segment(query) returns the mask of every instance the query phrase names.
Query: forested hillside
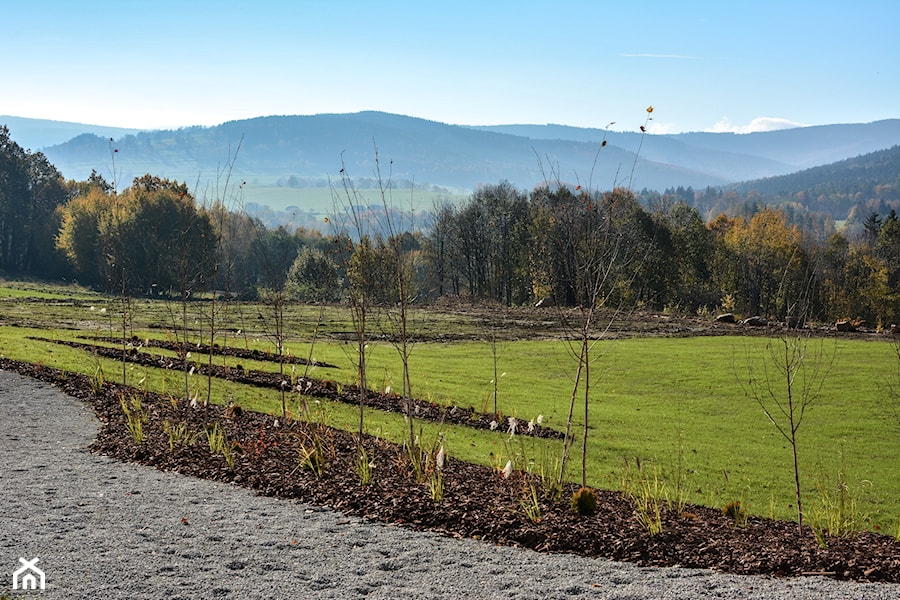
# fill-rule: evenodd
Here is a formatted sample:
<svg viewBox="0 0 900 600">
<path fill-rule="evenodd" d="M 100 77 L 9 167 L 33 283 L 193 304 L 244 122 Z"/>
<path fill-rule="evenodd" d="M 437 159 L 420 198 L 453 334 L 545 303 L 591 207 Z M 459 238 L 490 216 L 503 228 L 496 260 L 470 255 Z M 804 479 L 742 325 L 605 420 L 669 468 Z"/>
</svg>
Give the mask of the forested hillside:
<svg viewBox="0 0 900 600">
<path fill-rule="evenodd" d="M 309 185 L 327 185 L 327 179 L 345 167 L 363 177 L 371 177 L 376 149 L 391 160 L 394 181 L 469 189 L 505 178 L 527 188 L 551 178 L 573 183 L 590 177 L 608 187 L 620 181 L 635 162 L 635 153 L 611 146 L 604 149 L 604 159 L 595 164 L 599 144 L 561 140 L 536 140 L 377 112 L 365 112 L 356 114 L 270 117 L 230 122 L 214 127 L 195 127 L 169 131 L 144 132 L 114 140 L 116 168 L 124 181 L 150 171 L 171 179 L 207 181 L 227 158 L 240 147 L 236 175 L 244 180 L 270 186 L 292 177 Z M 105 174 L 111 169 L 110 140 L 87 134 L 44 151 L 67 177 L 84 178 L 93 170 Z M 673 184 L 710 186 L 727 181 L 717 176 L 641 158 L 637 186 L 659 188 Z"/>
<path fill-rule="evenodd" d="M 687 166 L 692 169 L 713 174 L 732 182 L 794 172 L 803 169 L 890 147 L 900 143 L 900 118 L 863 124 L 842 124 L 808 127 L 744 134 L 695 132 L 652 136 L 652 142 L 641 145 L 640 134 L 635 127 L 633 132 L 622 132 L 554 125 L 509 125 L 482 127 L 478 129 L 540 139 L 570 140 L 595 144 L 606 138 L 610 144 L 635 153 L 641 146 L 641 154 L 650 160 Z M 673 183 L 664 187 L 677 187 Z"/>
<path fill-rule="evenodd" d="M 784 174 L 896 145 L 900 140 L 900 119 L 864 124 L 811 127 L 744 135 L 699 133 L 668 135 L 643 134 L 639 126 L 645 116 L 637 114 L 634 125 L 617 124 L 620 131 L 553 126 L 519 125 L 488 127 L 462 127 L 380 112 L 303 116 L 275 116 L 229 122 L 213 127 L 193 127 L 170 131 L 149 131 L 114 138 L 116 176 L 126 182 L 149 171 L 162 177 L 188 181 L 202 190 L 240 145 L 236 176 L 259 186 L 289 185 L 293 187 L 325 186 L 343 166 L 362 177 L 371 177 L 376 144 L 382 157 L 391 160 L 394 182 L 471 190 L 504 179 L 525 190 L 550 179 L 608 189 L 619 185 L 659 191 L 677 186 L 699 188 Z M 84 179 L 94 170 L 108 178 L 113 177 L 110 138 L 91 134 L 43 150 L 67 178 Z"/>
<path fill-rule="evenodd" d="M 729 187 L 745 197 L 756 193 L 760 202 L 773 203 L 796 202 L 815 212 L 828 213 L 836 219 L 852 218 L 861 211 L 866 217 L 870 211 L 887 212 L 891 209 L 900 209 L 900 145 L 888 149 L 782 176 L 746 182 Z"/>
<path fill-rule="evenodd" d="M 195 295 L 222 289 L 239 297 L 338 301 L 363 290 L 367 303 L 392 305 L 398 301 L 397 281 L 407 281 L 406 297 L 425 303 L 447 296 L 467 301 L 520 305 L 547 299 L 562 305 L 578 303 L 594 275 L 603 277 L 603 301 L 614 307 L 675 308 L 692 313 L 725 310 L 780 319 L 795 315 L 801 306 L 806 317 L 821 319 L 855 318 L 884 327 L 900 319 L 900 222 L 895 211 L 868 214 L 861 232 L 816 231 L 796 225 L 797 212 L 758 203 L 754 210 L 707 219 L 685 200 L 704 196 L 682 187 L 646 203 L 626 187 L 606 192 L 581 186 L 538 186 L 526 192 L 507 182 L 482 186 L 461 203 L 435 206 L 424 229 L 409 228 L 412 216 L 380 195 L 357 189 L 349 172 L 339 173 L 334 200 L 343 206 L 329 219 L 329 232 L 267 227 L 231 204 L 233 188 L 219 188 L 219 197 L 200 206 L 184 183 L 148 174 L 114 185 L 95 173 L 83 181 L 65 180 L 42 154 L 25 151 L 0 127 L 0 266 L 8 273 L 30 273 L 76 280 L 108 292 L 124 290 L 135 295 Z M 737 193 L 708 189 L 710 196 L 730 194 L 737 201 Z M 875 164 L 891 152 L 862 162 Z"/>
</svg>

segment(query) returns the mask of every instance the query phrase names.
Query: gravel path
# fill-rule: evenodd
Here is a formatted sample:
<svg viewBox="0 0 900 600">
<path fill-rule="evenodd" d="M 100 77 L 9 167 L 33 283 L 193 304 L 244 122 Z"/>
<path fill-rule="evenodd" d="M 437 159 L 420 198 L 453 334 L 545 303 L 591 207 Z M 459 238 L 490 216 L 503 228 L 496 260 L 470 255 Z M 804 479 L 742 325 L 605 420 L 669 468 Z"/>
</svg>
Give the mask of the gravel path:
<svg viewBox="0 0 900 600">
<path fill-rule="evenodd" d="M 348 598 L 423 599 L 427 598 L 642 599 L 770 599 L 900 599 L 900 585 L 841 582 L 819 578 L 779 579 L 725 575 L 703 570 L 641 568 L 628 564 L 563 555 L 550 555 L 467 540 L 450 539 L 349 517 L 318 507 L 258 496 L 246 489 L 118 462 L 85 452 L 99 425 L 88 407 L 49 385 L 0 370 L 0 598 L 132 599 L 271 598 Z M 19 559 L 40 558 L 37 566 L 46 572 L 45 593 L 12 591 L 12 572 L 21 566 Z"/>
</svg>

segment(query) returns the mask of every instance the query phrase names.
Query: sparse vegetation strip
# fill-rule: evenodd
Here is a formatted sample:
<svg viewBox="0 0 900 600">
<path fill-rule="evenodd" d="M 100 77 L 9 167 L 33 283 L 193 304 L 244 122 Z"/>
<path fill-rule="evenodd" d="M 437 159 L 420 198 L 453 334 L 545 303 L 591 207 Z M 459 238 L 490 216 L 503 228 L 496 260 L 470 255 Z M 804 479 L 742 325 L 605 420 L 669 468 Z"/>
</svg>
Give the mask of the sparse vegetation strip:
<svg viewBox="0 0 900 600">
<path fill-rule="evenodd" d="M 212 346 L 200 343 L 186 343 L 188 351 L 219 356 L 228 356 L 246 360 L 269 361 L 276 359 L 276 355 L 258 350 L 216 345 Z M 186 346 L 178 342 L 148 338 L 140 338 L 134 336 L 128 341 L 136 347 L 149 347 L 163 349 L 178 352 L 183 352 Z M 340 369 L 335 365 L 331 364 L 296 356 L 285 355 L 283 360 L 286 364 L 305 365 L 331 369 Z M 121 337 L 111 336 L 81 336 L 86 339 L 117 344 L 121 344 Z"/>
<path fill-rule="evenodd" d="M 308 377 L 294 378 L 265 371 L 205 364 L 187 361 L 187 369 L 199 375 L 205 375 L 211 372 L 215 378 L 265 388 L 279 390 L 287 388 L 308 397 L 324 398 L 352 405 L 359 404 L 359 387 L 355 385 L 344 386 L 331 380 L 324 380 Z M 473 407 L 445 406 L 422 399 L 412 398 L 414 417 L 425 420 L 465 426 L 483 430 L 512 429 L 519 435 L 550 439 L 562 439 L 562 432 L 514 417 L 496 416 L 492 414 L 476 412 Z M 138 347 L 130 347 L 125 354 L 128 362 L 156 368 L 178 371 L 185 369 L 185 360 L 174 357 L 154 356 L 141 351 Z M 368 390 L 364 400 L 366 407 L 401 414 L 407 413 L 407 400 L 398 394 Z M 32 339 L 83 349 L 107 358 L 120 359 L 122 355 L 121 349 L 72 341 L 41 338 Z"/>
</svg>

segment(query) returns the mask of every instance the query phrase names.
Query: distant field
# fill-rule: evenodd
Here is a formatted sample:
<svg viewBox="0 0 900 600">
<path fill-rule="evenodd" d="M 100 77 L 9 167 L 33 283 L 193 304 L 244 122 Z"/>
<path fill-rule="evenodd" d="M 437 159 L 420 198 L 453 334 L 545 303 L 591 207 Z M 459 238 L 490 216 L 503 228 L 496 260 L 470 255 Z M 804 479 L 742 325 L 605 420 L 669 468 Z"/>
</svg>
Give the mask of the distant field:
<svg viewBox="0 0 900 600">
<path fill-rule="evenodd" d="M 316 214 L 321 222 L 323 217 L 334 212 L 334 201 L 331 189 L 310 187 L 302 188 L 281 187 L 248 183 L 243 186 L 242 198 L 244 203 L 254 202 L 269 207 L 273 210 L 283 211 L 291 207 L 297 207 L 303 212 Z M 431 210 L 435 201 L 444 200 L 459 202 L 465 195 L 441 193 L 425 190 L 393 190 L 393 205 L 406 211 L 411 207 L 418 212 Z M 367 204 L 381 205 L 381 199 L 378 190 L 358 190 Z"/>
<path fill-rule="evenodd" d="M 593 364 L 591 435 L 589 439 L 589 484 L 618 490 L 627 465 L 638 464 L 672 486 L 680 479 L 688 501 L 718 507 L 738 499 L 756 515 L 794 518 L 790 450 L 740 383 L 750 363 L 758 366 L 767 338 L 733 336 L 679 337 L 641 337 L 603 343 L 598 349 L 606 353 Z M 900 516 L 900 423 L 889 388 L 896 380 L 897 357 L 888 341 L 825 340 L 825 350 L 837 352 L 820 396 L 799 431 L 802 483 L 807 509 L 815 506 L 820 488 L 835 490 L 841 472 L 870 528 L 895 534 Z M 27 336 L 72 340 L 78 336 L 117 333 L 117 302 L 96 296 L 90 305 L 71 302 L 72 292 L 81 298 L 84 291 L 61 288 L 31 289 L 47 301 L 17 300 L 14 284 L 0 285 L 0 355 L 93 375 L 99 364 L 110 379 L 121 378 L 121 363 L 57 344 L 27 340 Z M 490 344 L 473 338 L 483 329 L 476 317 L 430 311 L 418 314 L 431 339 L 439 332 L 471 338 L 463 341 L 419 343 L 410 358 L 413 392 L 418 396 L 480 410 L 491 410 L 493 369 Z M 499 407 L 502 413 L 528 420 L 543 415 L 545 426 L 564 428 L 574 364 L 565 341 L 545 340 L 503 342 L 499 348 Z M 461 427 L 419 424 L 426 440 L 442 434 L 449 454 L 484 464 L 495 464 L 518 452 L 536 460 L 560 449 L 560 442 L 542 442 Z M 342 341 L 350 328 L 346 311 L 338 307 L 329 309 L 313 358 L 338 365 L 339 369 L 316 369 L 311 375 L 346 383 L 354 382 L 352 345 Z M 273 345 L 265 323 L 268 307 L 248 304 L 231 306 L 228 344 L 272 351 Z M 279 411 L 278 392 L 214 380 L 214 399 L 266 412 Z M 173 306 L 141 300 L 135 304 L 136 336 L 174 339 Z M 398 388 L 402 371 L 397 353 L 389 343 L 370 344 L 369 383 L 374 389 Z M 128 366 L 128 380 L 134 385 L 171 394 L 183 393 L 184 375 L 176 372 Z M 289 350 L 294 356 L 307 356 L 315 309 L 295 306 L 288 314 Z M 402 415 L 368 411 L 367 430 L 374 434 L 398 440 L 405 428 Z M 337 427 L 353 428 L 356 408 L 324 401 L 315 405 L 320 418 Z M 246 368 L 278 371 L 274 361 L 242 361 Z M 191 376 L 191 393 L 205 391 L 206 378 Z M 191 327 L 200 326 L 200 303 L 191 304 Z M 192 360 L 205 361 L 205 356 L 196 352 Z"/>
</svg>

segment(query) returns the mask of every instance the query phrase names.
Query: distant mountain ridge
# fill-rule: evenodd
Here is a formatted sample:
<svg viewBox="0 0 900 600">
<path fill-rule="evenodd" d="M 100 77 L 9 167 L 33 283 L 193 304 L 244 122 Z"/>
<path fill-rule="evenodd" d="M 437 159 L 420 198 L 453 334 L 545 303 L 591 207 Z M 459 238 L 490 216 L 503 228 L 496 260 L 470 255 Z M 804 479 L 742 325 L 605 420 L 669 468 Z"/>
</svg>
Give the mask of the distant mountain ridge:
<svg viewBox="0 0 900 600">
<path fill-rule="evenodd" d="M 211 175 L 240 146 L 235 174 L 244 179 L 272 184 L 280 177 L 336 177 L 343 167 L 354 177 L 373 177 L 377 144 L 385 178 L 390 167 L 394 178 L 469 190 L 505 179 L 525 189 L 547 179 L 587 183 L 593 169 L 595 184 L 602 188 L 622 183 L 634 163 L 634 153 L 609 145 L 595 163 L 599 144 L 565 140 L 538 140 L 378 112 L 348 114 L 268 117 L 227 122 L 215 127 L 193 127 L 176 130 L 143 132 L 117 139 L 116 168 L 122 181 L 149 172 L 190 182 Z M 43 149 L 46 155 L 67 177 L 84 178 L 94 169 L 104 175 L 112 167 L 108 140 L 84 134 L 63 144 Z M 681 166 L 640 158 L 633 183 L 637 187 L 659 188 L 672 182 L 702 186 L 726 183 L 726 179 Z"/>
<path fill-rule="evenodd" d="M 641 154 L 650 160 L 656 160 L 673 164 L 673 156 L 684 151 L 683 158 L 674 157 L 674 161 L 680 162 L 700 158 L 702 162 L 693 164 L 691 168 L 716 173 L 731 181 L 738 181 L 768 177 L 826 164 L 900 144 L 900 118 L 861 124 L 841 124 L 805 127 L 744 134 L 697 132 L 652 136 L 654 144 L 644 143 Z M 634 153 L 640 143 L 640 133 L 607 132 L 601 129 L 580 128 L 558 125 L 503 125 L 477 127 L 481 130 L 500 132 L 537 139 L 568 139 L 585 142 L 598 143 L 605 138 L 609 143 Z M 738 159 L 751 161 L 744 169 L 768 171 L 766 175 L 734 177 L 732 161 Z M 723 171 L 713 159 L 723 153 L 724 155 L 718 164 L 726 166 Z M 705 168 L 700 169 L 696 164 L 703 164 Z"/>
<path fill-rule="evenodd" d="M 82 125 L 83 134 L 42 150 L 67 178 L 84 179 L 94 170 L 108 177 L 113 172 L 109 137 L 115 137 L 115 174 L 123 183 L 147 172 L 200 185 L 210 182 L 239 147 L 234 176 L 266 187 L 291 176 L 320 181 L 337 178 L 343 167 L 352 177 L 373 177 L 377 144 L 383 176 L 467 190 L 504 180 L 526 190 L 547 179 L 593 186 L 604 189 L 619 185 L 660 190 L 680 186 L 699 188 L 781 175 L 891 147 L 900 143 L 900 118 L 865 124 L 819 126 L 750 134 L 714 133 L 646 135 L 641 144 L 641 134 L 552 125 L 459 126 L 381 112 L 303 116 L 274 116 L 227 122 L 217 126 L 128 133 L 116 137 Z M 608 146 L 599 147 L 605 135 Z"/>
<path fill-rule="evenodd" d="M 46 147 L 62 144 L 81 134 L 90 133 L 106 139 L 117 138 L 137 133 L 142 130 L 134 128 L 125 128 L 60 121 L 37 119 L 0 115 L 0 125 L 5 125 L 9 128 L 11 137 L 22 147 L 35 151 L 39 151 Z"/>
<path fill-rule="evenodd" d="M 739 183 L 726 187 L 745 197 L 753 194 L 763 202 L 777 205 L 787 202 L 798 202 L 812 211 L 829 214 L 836 219 L 845 219 L 859 216 L 859 210 L 887 213 L 891 208 L 900 209 L 900 144 L 890 148 L 785 175 Z"/>
<path fill-rule="evenodd" d="M 887 149 L 869 153 L 788 174 L 761 179 L 741 182 L 727 187 L 742 193 L 753 191 L 761 194 L 780 195 L 796 193 L 797 191 L 822 192 L 826 190 L 852 194 L 862 188 L 888 184 L 900 186 L 900 144 Z"/>
</svg>

